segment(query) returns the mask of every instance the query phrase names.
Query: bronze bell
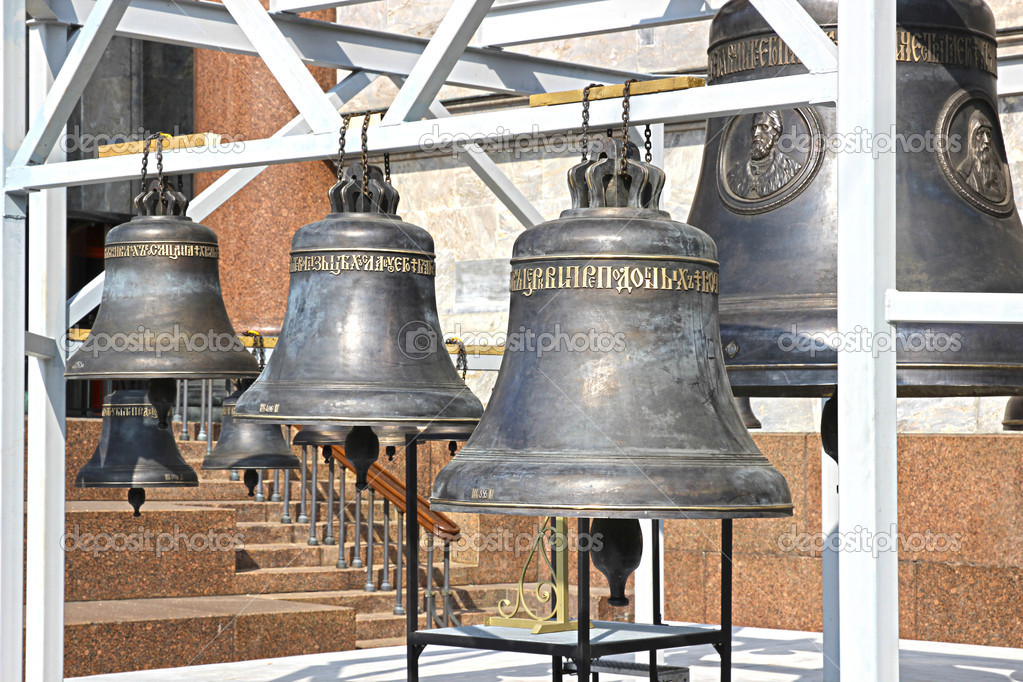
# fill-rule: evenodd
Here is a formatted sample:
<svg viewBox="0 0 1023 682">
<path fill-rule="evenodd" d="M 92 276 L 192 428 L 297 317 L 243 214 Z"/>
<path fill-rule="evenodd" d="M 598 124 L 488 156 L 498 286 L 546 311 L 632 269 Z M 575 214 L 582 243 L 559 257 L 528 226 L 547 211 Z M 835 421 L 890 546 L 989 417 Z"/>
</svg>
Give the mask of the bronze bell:
<svg viewBox="0 0 1023 682">
<path fill-rule="evenodd" d="M 241 387 L 223 401 L 221 433 L 216 445 L 204 460 L 202 466 L 203 470 L 252 469 L 298 469 L 300 464 L 284 437 L 280 425 L 234 418 L 235 405 L 246 388 Z"/>
<path fill-rule="evenodd" d="M 835 392 L 838 344 L 859 342 L 837 337 L 836 286 L 837 151 L 846 145 L 881 144 L 886 140 L 836 140 L 835 108 L 824 106 L 750 113 L 708 121 L 703 170 L 689 220 L 716 240 L 721 253 L 721 332 L 729 378 L 736 396 L 826 396 Z M 886 141 L 897 145 L 897 286 L 904 291 L 1023 293 L 1023 231 L 1016 208 L 998 112 L 996 25 L 991 10 L 981 0 L 898 0 L 898 137 Z M 916 397 L 1006 395 L 1023 391 L 1023 335 L 1012 325 L 899 324 L 897 338 L 899 395 Z M 731 0 L 719 11 L 711 26 L 708 86 L 805 73 L 805 68 L 747 0 Z M 799 0 L 821 27 L 842 43 L 836 32 L 837 0 Z"/>
<path fill-rule="evenodd" d="M 183 195 L 155 181 L 150 191 L 134 199 L 140 215 L 108 232 L 104 252 L 106 273 L 100 307 L 90 334 L 79 350 L 68 360 L 65 375 L 67 379 L 168 378 L 174 379 L 251 377 L 259 374 L 256 362 L 235 335 L 222 298 L 218 267 L 219 243 L 213 230 L 186 217 L 187 201 Z"/>
<path fill-rule="evenodd" d="M 1005 431 L 1023 431 L 1023 397 L 1017 396 L 1010 399 L 1006 406 L 1002 424 Z"/>
<path fill-rule="evenodd" d="M 791 515 L 793 505 L 786 481 L 757 448 L 738 414 L 722 363 L 717 320 L 718 269 L 716 247 L 708 235 L 657 210 L 665 173 L 639 159 L 635 145 L 611 141 L 604 143 L 599 155 L 568 172 L 574 207 L 557 218 L 526 230 L 514 244 L 510 285 L 509 339 L 498 379 L 483 419 L 465 446 L 437 475 L 430 505 L 440 511 L 622 518 L 728 518 Z"/>
<path fill-rule="evenodd" d="M 749 397 L 736 397 L 735 402 L 745 427 L 750 430 L 762 429 L 762 424 L 756 415 L 752 408 L 751 402 Z"/>
<path fill-rule="evenodd" d="M 433 240 L 425 230 L 402 221 L 396 214 L 399 196 L 379 168 L 355 163 L 346 177 L 330 190 L 332 213 L 322 220 L 299 229 L 292 241 L 289 296 L 281 335 L 264 372 L 238 401 L 236 415 L 277 423 L 337 425 L 344 433 L 354 426 L 371 426 L 384 444 L 403 444 L 407 434 L 420 434 L 420 439 L 464 439 L 482 416 L 482 405 L 459 377 L 443 343 L 435 297 Z"/>
<path fill-rule="evenodd" d="M 100 440 L 92 457 L 78 472 L 75 479 L 75 487 L 126 487 L 134 490 L 150 487 L 193 487 L 198 485 L 198 475 L 182 458 L 171 430 L 159 428 L 156 408 L 148 401 L 146 390 L 116 390 L 105 398 L 102 410 L 102 424 Z M 138 516 L 138 507 L 144 502 L 144 494 L 139 490 L 128 494 Z"/>
</svg>

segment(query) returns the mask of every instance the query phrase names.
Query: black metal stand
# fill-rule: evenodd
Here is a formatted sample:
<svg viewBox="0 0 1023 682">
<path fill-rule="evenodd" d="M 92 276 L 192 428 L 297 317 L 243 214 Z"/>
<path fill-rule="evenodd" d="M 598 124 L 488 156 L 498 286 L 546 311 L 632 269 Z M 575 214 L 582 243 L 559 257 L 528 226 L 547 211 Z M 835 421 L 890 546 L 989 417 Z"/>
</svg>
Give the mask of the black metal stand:
<svg viewBox="0 0 1023 682">
<path fill-rule="evenodd" d="M 552 662 L 552 681 L 562 682 L 565 673 L 575 672 L 579 681 L 597 682 L 598 674 L 592 671 L 593 662 L 603 656 L 649 651 L 650 657 L 649 680 L 658 681 L 657 652 L 664 649 L 703 644 L 713 645 L 721 657 L 721 682 L 731 682 L 732 520 L 722 520 L 721 609 L 721 628 L 668 626 L 662 624 L 658 525 L 654 520 L 653 601 L 654 624 L 645 624 L 590 621 L 589 554 L 579 551 L 578 592 L 578 628 L 573 631 L 534 635 L 526 630 L 493 626 L 465 626 L 418 631 L 418 528 L 417 445 L 413 436 L 406 440 L 406 472 L 407 580 L 406 584 L 407 652 L 407 682 L 419 682 L 418 658 L 428 644 L 551 656 Z M 578 531 L 581 537 L 589 534 L 589 518 L 579 518 Z"/>
</svg>

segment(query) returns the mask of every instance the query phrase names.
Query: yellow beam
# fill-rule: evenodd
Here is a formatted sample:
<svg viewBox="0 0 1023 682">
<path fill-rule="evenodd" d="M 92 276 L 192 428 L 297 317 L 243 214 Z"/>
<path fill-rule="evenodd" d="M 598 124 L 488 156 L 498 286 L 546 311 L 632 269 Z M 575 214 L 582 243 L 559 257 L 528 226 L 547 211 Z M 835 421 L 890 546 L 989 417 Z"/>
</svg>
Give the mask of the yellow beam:
<svg viewBox="0 0 1023 682">
<path fill-rule="evenodd" d="M 220 145 L 222 135 L 210 132 L 176 136 L 167 136 L 162 138 L 163 150 Z M 146 142 L 142 140 L 115 143 L 98 147 L 98 158 L 135 154 L 140 154 L 145 150 Z M 157 148 L 157 140 L 152 140 L 148 142 L 150 152 L 155 152 Z"/>
<path fill-rule="evenodd" d="M 681 76 L 662 79 L 633 82 L 630 88 L 630 94 L 634 96 L 700 87 L 705 86 L 705 79 L 691 76 Z M 579 103 L 583 101 L 583 90 L 576 90 L 530 95 L 530 107 L 548 106 L 572 103 Z M 624 84 L 593 87 L 590 91 L 589 101 L 620 98 L 624 96 Z"/>
</svg>

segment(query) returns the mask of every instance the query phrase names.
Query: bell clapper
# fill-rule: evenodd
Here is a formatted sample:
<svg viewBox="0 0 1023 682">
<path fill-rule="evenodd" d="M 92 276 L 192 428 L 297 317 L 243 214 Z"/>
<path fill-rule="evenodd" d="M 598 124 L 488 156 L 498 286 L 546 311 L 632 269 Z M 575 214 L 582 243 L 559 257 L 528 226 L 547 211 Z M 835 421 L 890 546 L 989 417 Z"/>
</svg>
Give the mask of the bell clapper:
<svg viewBox="0 0 1023 682">
<path fill-rule="evenodd" d="M 368 473 L 373 463 L 377 461 L 379 453 L 379 440 L 370 426 L 354 426 L 345 438 L 345 456 L 356 469 L 356 488 L 359 492 L 368 488 Z"/>
<path fill-rule="evenodd" d="M 140 507 L 144 504 L 146 497 L 144 488 L 138 487 L 129 488 L 128 495 L 128 502 L 134 508 L 133 517 L 140 517 Z"/>
<path fill-rule="evenodd" d="M 629 600 L 625 595 L 625 587 L 630 576 L 639 566 L 641 560 L 643 544 L 642 534 L 638 519 L 613 519 L 599 518 L 592 521 L 591 528 L 591 549 L 590 554 L 593 565 L 607 578 L 610 588 L 609 604 L 613 607 L 629 606 Z"/>
<path fill-rule="evenodd" d="M 458 449 L 456 441 L 453 440 L 448 442 L 448 449 L 451 457 L 454 457 Z"/>
<path fill-rule="evenodd" d="M 165 429 L 169 428 L 171 414 L 173 410 L 177 395 L 177 382 L 173 379 L 150 379 L 146 385 L 147 397 L 149 401 L 156 409 L 159 429 Z"/>
<path fill-rule="evenodd" d="M 244 473 L 243 479 L 244 485 L 248 488 L 248 497 L 255 497 L 255 488 L 258 483 L 259 476 L 255 469 L 246 469 Z"/>
<path fill-rule="evenodd" d="M 393 462 L 394 457 L 396 453 L 396 446 L 387 446 L 385 451 L 389 462 Z"/>
</svg>

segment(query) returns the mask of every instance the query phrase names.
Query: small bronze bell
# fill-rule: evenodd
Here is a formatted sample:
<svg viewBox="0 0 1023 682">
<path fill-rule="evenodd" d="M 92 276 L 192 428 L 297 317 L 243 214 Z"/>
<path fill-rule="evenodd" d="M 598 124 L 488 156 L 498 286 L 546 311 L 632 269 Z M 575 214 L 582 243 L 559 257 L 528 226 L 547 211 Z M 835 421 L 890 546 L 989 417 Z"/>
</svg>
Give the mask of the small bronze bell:
<svg viewBox="0 0 1023 682">
<path fill-rule="evenodd" d="M 402 221 L 396 214 L 399 195 L 376 166 L 352 165 L 347 178 L 329 190 L 333 213 L 323 220 L 301 228 L 292 239 L 289 297 L 281 335 L 265 370 L 237 402 L 236 415 L 274 423 L 338 425 L 344 433 L 357 426 L 371 427 L 385 445 L 403 445 L 407 435 L 418 434 L 420 439 L 463 439 L 472 431 L 482 413 L 482 406 L 458 375 L 442 341 L 435 297 L 433 240 L 425 230 Z"/>
<path fill-rule="evenodd" d="M 703 169 L 688 221 L 714 238 L 721 252 L 721 333 L 730 382 L 737 396 L 829 396 L 836 390 L 838 348 L 871 345 L 878 349 L 898 349 L 898 395 L 913 397 L 1011 395 L 1023 392 L 1023 337 L 1013 325 L 900 324 L 895 338 L 846 338 L 837 334 L 837 157 L 849 145 L 885 150 L 895 146 L 897 153 L 897 287 L 905 291 L 1023 293 L 1023 230 L 1016 208 L 998 112 L 996 24 L 990 8 L 980 0 L 898 0 L 897 73 L 898 130 L 880 139 L 837 139 L 835 107 L 822 106 L 748 113 L 708 121 Z M 708 86 L 806 73 L 806 69 L 748 0 L 731 0 L 717 13 L 710 30 Z M 838 0 L 798 0 L 817 23 L 843 46 L 836 21 Z"/>
<path fill-rule="evenodd" d="M 791 515 L 792 502 L 786 481 L 759 451 L 742 422 L 726 378 L 717 323 L 717 253 L 713 241 L 701 231 L 673 220 L 658 208 L 664 172 L 639 160 L 636 146 L 608 140 L 594 160 L 578 165 L 568 173 L 574 207 L 555 220 L 527 229 L 515 242 L 510 283 L 509 341 L 494 391 L 483 419 L 465 446 L 437 475 L 430 506 L 440 511 L 619 518 L 728 518 Z M 540 352 L 528 339 L 568 340 L 557 350 Z"/>
<path fill-rule="evenodd" d="M 218 270 L 219 246 L 214 231 L 185 217 L 186 197 L 162 184 L 162 179 L 134 200 L 140 215 L 108 232 L 104 251 L 106 272 L 101 303 L 93 328 L 80 349 L 68 360 L 65 375 L 67 379 L 169 378 L 176 379 L 253 377 L 259 373 L 255 359 L 247 352 L 235 334 L 223 303 Z"/>
<path fill-rule="evenodd" d="M 76 474 L 75 487 L 122 487 L 134 489 L 157 487 L 193 487 L 198 485 L 198 475 L 182 458 L 171 430 L 159 428 L 156 410 L 148 400 L 146 390 L 118 390 L 107 396 L 102 409 L 102 424 L 100 440 L 92 457 Z M 129 492 L 129 500 L 135 508 L 135 516 L 139 515 L 138 508 L 144 500 L 144 492 Z"/>
<path fill-rule="evenodd" d="M 205 458 L 202 465 L 203 470 L 298 469 L 300 464 L 283 435 L 280 425 L 234 418 L 235 404 L 246 388 L 241 387 L 230 396 L 224 399 L 221 435 L 215 447 Z"/>
</svg>

